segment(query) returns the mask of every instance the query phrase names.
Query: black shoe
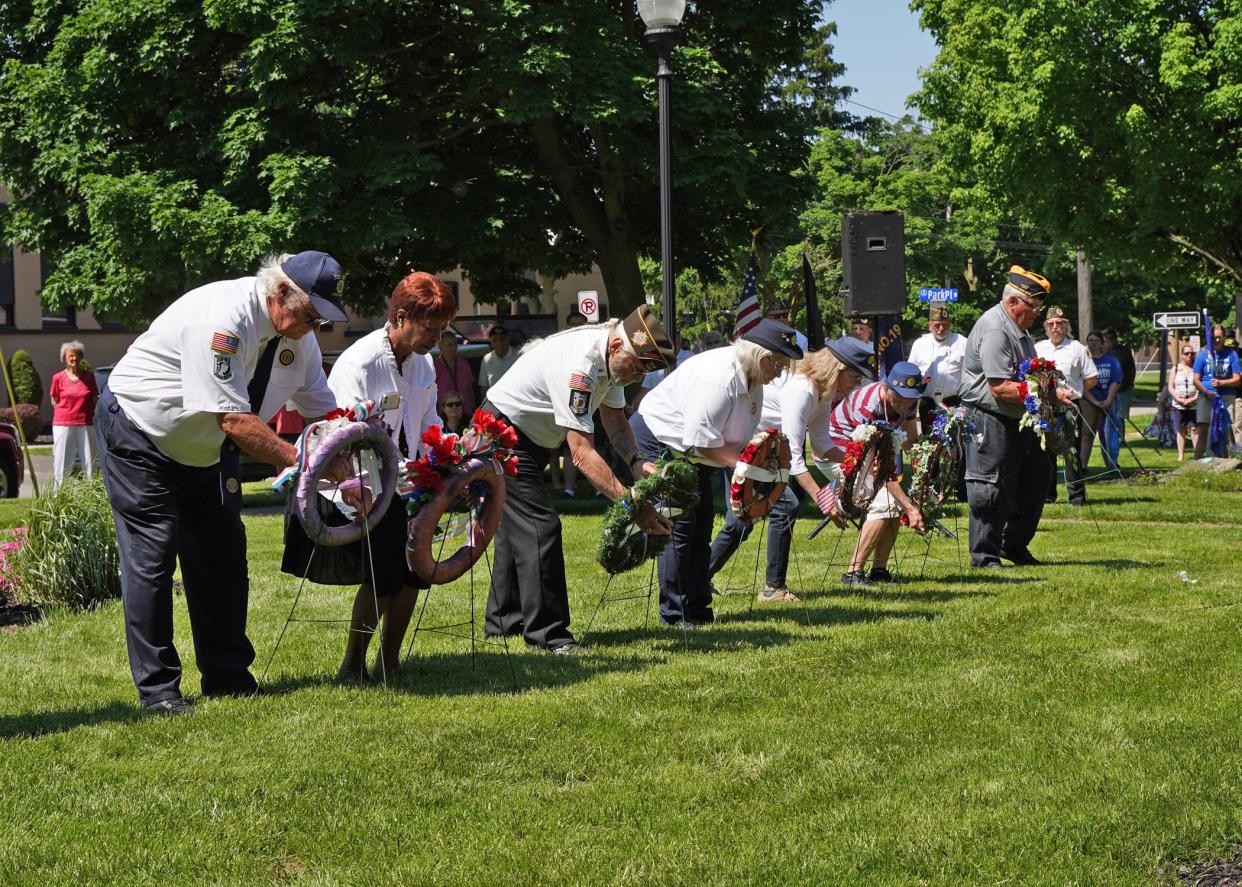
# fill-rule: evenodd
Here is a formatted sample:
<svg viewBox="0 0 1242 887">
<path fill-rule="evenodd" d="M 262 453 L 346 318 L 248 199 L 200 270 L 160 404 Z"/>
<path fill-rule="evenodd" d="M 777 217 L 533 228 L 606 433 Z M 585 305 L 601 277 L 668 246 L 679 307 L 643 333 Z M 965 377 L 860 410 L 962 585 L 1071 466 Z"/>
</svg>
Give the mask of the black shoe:
<svg viewBox="0 0 1242 887">
<path fill-rule="evenodd" d="M 1043 563 L 1034 557 L 1026 548 L 1016 551 L 1002 551 L 1001 556 L 1017 565 L 1028 566 L 1036 566 Z"/>
<path fill-rule="evenodd" d="M 169 716 L 189 714 L 193 712 L 193 705 L 181 696 L 171 697 L 143 705 L 144 712 L 148 714 Z"/>
<path fill-rule="evenodd" d="M 570 642 L 556 647 L 547 648 L 549 652 L 555 655 L 559 655 L 568 656 L 584 654 L 587 649 L 575 642 Z"/>
<path fill-rule="evenodd" d="M 980 564 L 971 564 L 972 568 L 981 569 L 1009 569 L 1008 565 L 1004 564 L 999 561 L 990 561 Z"/>
<path fill-rule="evenodd" d="M 214 688 L 202 691 L 202 697 L 207 698 L 235 697 L 239 698 L 260 696 L 265 695 L 261 687 L 254 685 L 254 686 Z"/>
<path fill-rule="evenodd" d="M 714 623 L 714 615 L 703 619 L 682 619 L 674 621 L 664 621 L 670 627 L 681 629 L 696 629 Z"/>
<path fill-rule="evenodd" d="M 864 571 L 860 570 L 849 571 L 841 575 L 840 584 L 850 586 L 868 586 L 872 584 L 872 581 Z"/>
<path fill-rule="evenodd" d="M 889 570 L 882 568 L 872 568 L 866 576 L 870 583 L 891 584 L 895 584 L 897 580 L 895 578 Z"/>
</svg>

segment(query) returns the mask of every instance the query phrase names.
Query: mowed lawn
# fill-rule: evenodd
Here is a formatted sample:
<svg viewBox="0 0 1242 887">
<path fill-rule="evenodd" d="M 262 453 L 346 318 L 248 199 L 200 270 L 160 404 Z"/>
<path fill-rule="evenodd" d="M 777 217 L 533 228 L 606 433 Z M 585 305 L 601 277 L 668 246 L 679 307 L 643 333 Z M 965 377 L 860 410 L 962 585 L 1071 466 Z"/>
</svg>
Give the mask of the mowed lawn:
<svg viewBox="0 0 1242 887">
<path fill-rule="evenodd" d="M 902 532 L 901 585 L 856 591 L 833 584 L 842 567 L 825 564 L 838 540 L 835 529 L 804 543 L 814 519 L 800 520 L 791 579 L 806 605 L 750 605 L 759 533 L 741 550 L 715 625 L 689 636 L 644 620 L 645 598 L 607 604 L 587 638 L 590 654 L 573 659 L 487 645 L 474 659 L 464 639 L 422 633 L 393 687 L 350 688 L 334 683 L 344 627 L 303 621 L 289 626 L 261 699 L 200 701 L 193 716 L 172 720 L 139 717 L 128 673 L 119 603 L 88 614 L 51 613 L 37 625 L 0 633 L 0 883 L 320 884 L 1153 883 L 1167 866 L 1223 855 L 1242 834 L 1242 587 L 1237 568 L 1242 474 L 1152 484 L 1095 486 L 1091 510 L 1050 506 L 1032 550 L 1049 565 L 959 576 L 956 546 L 943 538 L 926 547 Z M 250 517 L 251 624 L 261 674 L 298 586 L 279 572 L 280 518 Z M 600 518 L 586 513 L 564 519 L 575 627 L 584 628 L 607 579 L 593 563 Z M 459 622 L 471 615 L 468 582 L 433 590 L 425 623 Z M 306 586 L 299 617 L 342 619 L 351 594 L 345 589 Z M 197 695 L 197 675 L 183 601 L 177 601 L 177 627 L 189 695 Z M 646 570 L 615 581 L 608 592 L 645 591 Z M 487 580 L 480 575 L 474 607 L 481 616 Z M 842 539 L 835 560 L 847 556 L 853 532 Z"/>
</svg>

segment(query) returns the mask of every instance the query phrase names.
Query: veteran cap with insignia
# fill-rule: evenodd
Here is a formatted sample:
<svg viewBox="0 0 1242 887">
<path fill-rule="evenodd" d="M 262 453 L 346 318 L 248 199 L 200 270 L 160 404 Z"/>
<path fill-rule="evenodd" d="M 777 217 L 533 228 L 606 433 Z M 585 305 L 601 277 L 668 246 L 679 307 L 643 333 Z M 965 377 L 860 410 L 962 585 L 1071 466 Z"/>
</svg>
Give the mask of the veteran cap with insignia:
<svg viewBox="0 0 1242 887">
<path fill-rule="evenodd" d="M 767 318 L 763 318 L 740 337 L 776 353 L 782 354 L 796 360 L 804 357 L 803 352 L 797 342 L 795 330 L 787 324 Z"/>
<path fill-rule="evenodd" d="M 639 306 L 622 321 L 621 330 L 633 353 L 643 362 L 661 368 L 671 368 L 675 366 L 676 352 L 667 333 L 648 305 Z"/>
<path fill-rule="evenodd" d="M 1046 298 L 1050 291 L 1050 282 L 1045 278 L 1037 273 L 1025 269 L 1018 265 L 1014 265 L 1009 268 L 1008 279 L 1010 284 L 1028 296 L 1042 300 Z"/>
<path fill-rule="evenodd" d="M 292 256 L 281 263 L 281 269 L 294 285 L 309 295 L 312 306 L 323 319 L 330 321 L 346 321 L 348 318 L 339 300 L 344 290 L 344 274 L 338 262 L 328 254 L 317 251 L 304 251 Z"/>
<path fill-rule="evenodd" d="M 929 322 L 950 321 L 950 316 L 948 307 L 944 305 L 934 305 L 930 308 L 929 315 Z"/>
<path fill-rule="evenodd" d="M 1057 320 L 1065 322 L 1067 320 L 1064 309 L 1059 306 L 1051 306 L 1046 309 L 1046 320 L 1045 322 Z"/>
<path fill-rule="evenodd" d="M 886 378 L 888 385 L 899 395 L 908 399 L 917 399 L 923 396 L 927 386 L 927 381 L 922 372 L 916 364 L 908 361 L 899 361 L 893 365 Z"/>
<path fill-rule="evenodd" d="M 844 336 L 825 343 L 825 348 L 846 366 L 861 374 L 868 381 L 876 380 L 875 356 L 871 345 L 851 336 Z"/>
</svg>

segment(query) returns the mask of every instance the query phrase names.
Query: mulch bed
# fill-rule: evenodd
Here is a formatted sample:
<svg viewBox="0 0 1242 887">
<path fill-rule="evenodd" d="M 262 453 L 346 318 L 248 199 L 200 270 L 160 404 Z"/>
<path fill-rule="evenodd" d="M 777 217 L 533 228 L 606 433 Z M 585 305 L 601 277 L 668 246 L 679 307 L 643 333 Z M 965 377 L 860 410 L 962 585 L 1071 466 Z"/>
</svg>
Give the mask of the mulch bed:
<svg viewBox="0 0 1242 887">
<path fill-rule="evenodd" d="M 1210 861 L 1187 866 L 1179 866 L 1176 872 L 1178 881 L 1192 887 L 1242 887 L 1242 844 L 1236 849 L 1232 859 Z"/>
<path fill-rule="evenodd" d="M 38 607 L 9 600 L 5 595 L 0 594 L 0 629 L 17 628 L 37 621 L 41 616 L 41 612 Z"/>
</svg>

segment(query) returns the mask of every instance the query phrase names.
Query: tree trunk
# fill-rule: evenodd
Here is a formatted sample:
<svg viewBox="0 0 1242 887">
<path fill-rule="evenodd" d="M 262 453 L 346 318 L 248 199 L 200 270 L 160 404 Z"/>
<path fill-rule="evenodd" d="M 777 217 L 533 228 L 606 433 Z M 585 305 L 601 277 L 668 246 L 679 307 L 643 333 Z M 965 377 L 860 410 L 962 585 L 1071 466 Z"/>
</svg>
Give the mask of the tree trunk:
<svg viewBox="0 0 1242 887">
<path fill-rule="evenodd" d="M 644 302 L 645 295 L 638 263 L 638 255 L 630 234 L 628 217 L 625 212 L 623 182 L 618 179 L 619 164 L 615 163 L 608 143 L 606 130 L 599 126 L 593 127 L 593 136 L 600 161 L 601 197 L 597 196 L 595 188 L 577 172 L 579 161 L 570 154 L 561 138 L 560 121 L 550 116 L 532 120 L 528 125 L 534 147 L 569 218 L 588 240 L 604 281 L 607 302 L 612 316 L 623 316 Z"/>
<path fill-rule="evenodd" d="M 1078 341 L 1084 341 L 1087 334 L 1093 327 L 1092 287 L 1090 261 L 1084 249 L 1080 246 L 1077 250 L 1077 286 L 1078 308 Z"/>
</svg>

